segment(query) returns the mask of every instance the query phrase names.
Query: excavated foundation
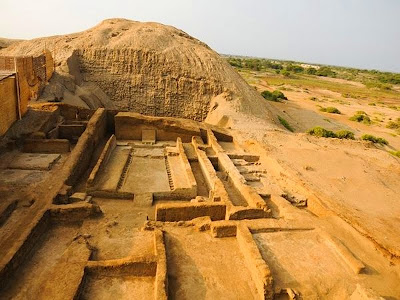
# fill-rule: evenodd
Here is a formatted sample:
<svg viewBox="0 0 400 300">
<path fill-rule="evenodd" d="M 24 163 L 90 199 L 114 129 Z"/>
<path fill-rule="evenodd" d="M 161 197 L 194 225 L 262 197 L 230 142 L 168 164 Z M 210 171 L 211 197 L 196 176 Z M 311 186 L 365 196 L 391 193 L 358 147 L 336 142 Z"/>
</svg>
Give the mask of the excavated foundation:
<svg viewBox="0 0 400 300">
<path fill-rule="evenodd" d="M 370 242 L 335 216 L 320 218 L 312 214 L 305 201 L 297 201 L 272 183 L 268 163 L 257 153 L 250 152 L 239 144 L 228 130 L 189 120 L 144 116 L 139 114 L 100 109 L 94 112 L 61 104 L 54 111 L 59 121 L 47 126 L 44 139 L 25 139 L 20 147 L 3 153 L 0 166 L 0 190 L 2 197 L 0 216 L 0 294 L 2 299 L 27 299 L 34 295 L 40 299 L 336 299 L 364 299 L 378 293 L 394 297 L 400 293 L 398 283 L 384 266 L 387 260 Z M 379 284 L 386 279 L 385 286 Z"/>
</svg>

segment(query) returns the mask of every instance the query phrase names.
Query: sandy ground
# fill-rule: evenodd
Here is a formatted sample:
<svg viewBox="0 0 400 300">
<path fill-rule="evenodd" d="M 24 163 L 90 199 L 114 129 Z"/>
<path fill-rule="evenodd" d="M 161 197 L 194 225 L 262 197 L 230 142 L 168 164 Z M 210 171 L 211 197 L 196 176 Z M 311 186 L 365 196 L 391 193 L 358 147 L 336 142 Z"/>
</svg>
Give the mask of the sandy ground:
<svg viewBox="0 0 400 300">
<path fill-rule="evenodd" d="M 389 150 L 400 149 L 399 136 L 385 126 L 389 120 L 399 117 L 399 111 L 387 107 L 394 102 L 387 99 L 382 105 L 370 106 L 367 99 L 342 98 L 340 94 L 326 89 L 305 89 L 301 87 L 284 86 L 289 100 L 282 103 L 266 102 L 235 73 L 202 43 L 177 30 L 147 23 L 142 25 L 125 21 L 107 20 L 98 27 L 79 34 L 53 38 L 53 44 L 64 44 L 66 40 L 76 47 L 88 48 L 93 41 L 101 43 L 108 39 L 114 28 L 121 29 L 129 23 L 135 33 L 137 29 L 154 27 L 159 37 L 169 33 L 178 34 L 187 46 L 197 45 L 200 52 L 192 56 L 200 61 L 197 66 L 211 57 L 218 61 L 218 76 L 224 91 L 211 99 L 208 122 L 232 128 L 234 137 L 242 146 L 220 143 L 225 151 L 243 151 L 260 155 L 260 163 L 266 172 L 263 182 L 273 197 L 265 200 L 272 211 L 273 221 L 293 222 L 293 226 L 313 227 L 310 231 L 268 233 L 259 231 L 254 237 L 265 261 L 270 265 L 277 287 L 285 289 L 288 285 L 300 289 L 308 299 L 317 299 L 328 295 L 333 299 L 342 299 L 351 293 L 356 283 L 361 282 L 388 299 L 399 299 L 400 227 L 400 160 L 389 154 Z M 57 261 L 63 263 L 62 254 L 77 234 L 87 234 L 91 243 L 96 249 L 89 259 L 93 261 L 119 259 L 133 254 L 144 255 L 155 251 L 149 235 L 138 230 L 146 220 L 154 218 L 154 207 L 136 207 L 134 201 L 126 200 L 94 198 L 94 202 L 103 210 L 103 217 L 87 219 L 77 226 L 54 227 L 44 237 L 21 272 L 5 295 L 9 297 L 24 298 L 24 293 L 39 292 L 41 282 L 51 275 L 50 271 Z M 197 232 L 192 228 L 173 228 L 165 228 L 170 298 L 175 299 L 215 299 L 228 298 L 251 299 L 254 294 L 253 280 L 243 280 L 251 277 L 234 238 L 214 239 L 209 234 Z M 144 296 L 152 292 L 154 283 L 152 278 L 109 277 L 97 275 L 89 278 L 82 298 L 100 299 L 111 290 L 118 299 L 135 292 Z M 15 240 L 50 199 L 44 201 L 46 192 L 56 190 L 47 176 L 46 186 L 41 186 L 35 203 L 29 208 L 21 204 L 2 229 L 0 238 L 3 243 L 0 252 L 5 256 Z M 350 276 L 342 260 L 338 260 L 334 251 L 325 244 L 317 227 L 341 238 L 352 253 L 366 264 L 366 273 Z M 359 141 L 316 138 L 303 133 L 313 126 L 322 126 L 330 130 L 348 129 L 354 131 L 357 137 L 366 132 L 386 138 L 390 145 L 385 147 Z M 150 40 L 143 39 L 129 40 L 123 33 L 109 43 L 110 48 L 136 46 L 140 49 L 149 44 L 158 50 L 184 48 L 176 41 L 156 39 Z M 43 48 L 46 39 L 20 43 L 1 53 L 32 53 Z M 283 192 L 307 199 L 307 208 L 296 208 L 280 197 Z M 347 120 L 358 110 L 365 111 L 375 123 L 369 126 Z M 278 115 L 284 117 L 295 129 L 295 134 L 276 127 L 272 119 Z M 199 173 L 199 166 L 192 163 L 196 180 L 202 184 L 198 195 L 207 195 L 204 179 Z M 223 182 L 234 205 L 244 204 L 228 182 Z M 252 83 L 259 90 L 274 90 L 277 86 L 269 86 L 265 81 L 252 78 Z M 343 114 L 337 115 L 320 112 L 318 106 L 336 106 Z M 214 64 L 207 64 L 205 74 L 214 74 Z M 66 59 L 70 57 L 71 47 L 60 53 Z M 57 163 L 49 177 L 62 168 Z M 76 189 L 84 190 L 86 177 Z M 346 83 L 337 79 L 320 79 L 337 83 Z M 353 87 L 362 88 L 361 84 L 350 82 Z M 190 58 L 184 63 L 192 68 Z M 23 174 L 27 180 L 36 177 Z M 312 101 L 310 97 L 316 97 L 320 101 Z M 149 172 L 159 170 L 156 165 Z M 110 170 L 106 169 L 111 177 L 115 177 Z M 152 186 L 151 181 L 142 186 Z M 224 85 L 232 79 L 232 84 Z"/>
<path fill-rule="evenodd" d="M 287 97 L 289 101 L 277 102 L 270 102 L 283 118 L 287 120 L 292 127 L 298 132 L 305 132 L 309 129 L 318 126 L 335 131 L 343 129 L 349 130 L 354 132 L 357 138 L 364 134 L 370 134 L 384 138 L 389 141 L 389 145 L 388 150 L 400 149 L 400 138 L 396 131 L 385 127 L 389 121 L 393 121 L 400 117 L 400 111 L 390 108 L 394 104 L 398 104 L 396 100 L 386 99 L 382 99 L 381 103 L 375 103 L 375 106 L 368 105 L 375 102 L 367 99 L 343 98 L 341 94 L 327 89 L 294 87 L 285 83 L 283 92 Z M 362 111 L 366 112 L 372 121 L 372 125 L 368 125 L 349 120 L 357 111 Z M 335 82 L 358 87 L 363 87 L 364 85 L 358 82 L 343 80 L 345 79 L 318 77 L 318 80 Z M 268 85 L 267 81 L 261 79 L 252 84 L 259 91 L 268 90 L 272 91 L 281 87 L 272 86 Z M 319 111 L 321 107 L 329 107 L 329 106 L 338 108 L 341 114 L 333 114 Z M 318 99 L 315 101 L 310 99 L 314 97 Z"/>
</svg>

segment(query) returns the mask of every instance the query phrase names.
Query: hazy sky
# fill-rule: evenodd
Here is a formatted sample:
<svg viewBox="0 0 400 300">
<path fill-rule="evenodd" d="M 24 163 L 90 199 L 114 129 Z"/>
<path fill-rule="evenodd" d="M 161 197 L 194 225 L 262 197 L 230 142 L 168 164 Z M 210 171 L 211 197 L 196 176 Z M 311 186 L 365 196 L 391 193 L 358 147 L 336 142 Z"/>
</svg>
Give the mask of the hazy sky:
<svg viewBox="0 0 400 300">
<path fill-rule="evenodd" d="M 99 0 L 95 1 L 81 0 L 0 0 L 0 37 L 17 38 L 32 38 L 41 36 L 70 33 L 83 30 L 93 26 L 105 18 L 120 17 L 142 21 L 154 21 L 174 26 L 205 42 L 219 53 L 243 55 L 340 65 L 400 72 L 400 0 L 220 0 Z"/>
</svg>

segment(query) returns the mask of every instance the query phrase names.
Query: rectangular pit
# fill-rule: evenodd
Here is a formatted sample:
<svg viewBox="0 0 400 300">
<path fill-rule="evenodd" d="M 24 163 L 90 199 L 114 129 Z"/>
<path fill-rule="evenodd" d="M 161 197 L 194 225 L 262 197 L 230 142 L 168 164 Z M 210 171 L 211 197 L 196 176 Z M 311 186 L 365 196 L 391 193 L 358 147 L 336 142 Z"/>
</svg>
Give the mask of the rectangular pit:
<svg viewBox="0 0 400 300">
<path fill-rule="evenodd" d="M 84 300 L 87 299 L 110 299 L 111 296 L 114 299 L 128 300 L 129 299 L 154 300 L 155 278 L 150 276 L 146 277 L 126 276 L 108 276 L 90 275 L 86 278 L 85 283 L 80 299 Z"/>
<path fill-rule="evenodd" d="M 10 284 L 6 290 L 2 291 L 1 295 L 6 299 L 30 299 L 34 295 L 41 295 L 41 288 L 44 282 L 52 280 L 52 275 L 53 269 L 56 264 L 73 240 L 77 235 L 79 228 L 79 224 L 74 225 L 54 226 L 47 231 L 36 244 L 31 257 L 27 258 L 24 264 L 14 273 L 13 278 L 10 279 Z M 59 272 L 65 272 L 65 270 L 59 270 Z M 54 282 L 55 286 L 58 283 Z"/>
<path fill-rule="evenodd" d="M 324 237 L 314 230 L 307 230 L 305 231 L 283 231 L 253 234 L 253 237 L 260 251 L 263 258 L 269 266 L 274 280 L 274 286 L 278 289 L 292 288 L 300 292 L 304 299 L 323 299 L 327 297 L 330 299 L 342 298 L 340 295 L 348 295 L 348 283 L 352 282 L 352 278 L 349 273 L 344 261 L 337 256 L 334 249 L 328 246 Z"/>
<path fill-rule="evenodd" d="M 254 299 L 256 294 L 256 289 L 254 284 L 251 279 L 251 275 L 244 262 L 244 258 L 240 251 L 236 238 L 227 238 L 219 239 L 213 238 L 207 233 L 201 232 L 197 232 L 192 228 L 172 228 L 167 230 L 165 237 L 166 241 L 167 263 L 169 290 L 169 299 Z"/>
</svg>

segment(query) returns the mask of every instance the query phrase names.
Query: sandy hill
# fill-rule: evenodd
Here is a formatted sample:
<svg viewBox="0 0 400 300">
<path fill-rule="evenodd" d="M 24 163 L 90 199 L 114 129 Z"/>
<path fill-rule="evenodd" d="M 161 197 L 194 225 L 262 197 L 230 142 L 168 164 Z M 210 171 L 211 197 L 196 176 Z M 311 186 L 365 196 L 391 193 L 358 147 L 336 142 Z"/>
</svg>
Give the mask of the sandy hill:
<svg viewBox="0 0 400 300">
<path fill-rule="evenodd" d="M 60 99 L 64 102 L 76 105 L 94 107 L 99 106 L 114 107 L 156 116 L 178 116 L 202 121 L 208 116 L 211 107 L 213 121 L 225 125 L 231 124 L 232 119 L 223 114 L 245 113 L 265 119 L 273 123 L 273 118 L 263 98 L 238 75 L 225 60 L 204 43 L 173 27 L 155 23 L 144 23 L 121 19 L 109 19 L 88 30 L 79 33 L 28 40 L 15 43 L 0 51 L 0 55 L 31 55 L 38 54 L 46 47 L 51 50 L 57 63 L 57 72 L 50 85 L 44 92 L 40 101 Z"/>
</svg>

